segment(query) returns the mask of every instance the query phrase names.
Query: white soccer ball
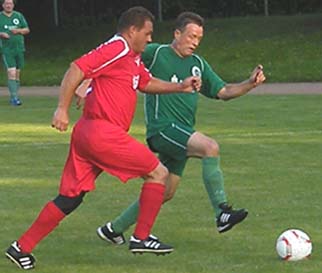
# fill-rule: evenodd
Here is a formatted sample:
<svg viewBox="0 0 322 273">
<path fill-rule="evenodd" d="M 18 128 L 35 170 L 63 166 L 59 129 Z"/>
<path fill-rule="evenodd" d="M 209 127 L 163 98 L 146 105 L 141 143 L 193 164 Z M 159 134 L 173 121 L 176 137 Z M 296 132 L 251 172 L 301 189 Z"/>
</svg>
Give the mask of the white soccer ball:
<svg viewBox="0 0 322 273">
<path fill-rule="evenodd" d="M 290 229 L 283 232 L 278 238 L 276 242 L 276 250 L 278 254 L 283 260 L 292 261 L 296 261 L 301 260 L 310 256 L 312 251 L 312 243 L 308 235 L 304 232 L 298 229 Z"/>
</svg>

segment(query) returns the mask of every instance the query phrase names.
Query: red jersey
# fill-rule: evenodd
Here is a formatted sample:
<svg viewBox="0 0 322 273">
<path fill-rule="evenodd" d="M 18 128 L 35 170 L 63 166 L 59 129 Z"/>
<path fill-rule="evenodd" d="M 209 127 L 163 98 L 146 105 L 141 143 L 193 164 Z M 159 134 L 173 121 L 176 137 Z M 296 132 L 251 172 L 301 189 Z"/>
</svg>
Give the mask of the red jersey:
<svg viewBox="0 0 322 273">
<path fill-rule="evenodd" d="M 137 89 L 143 89 L 151 79 L 151 75 L 145 67 L 141 59 L 141 55 L 136 53 L 130 48 L 123 36 L 115 35 L 115 36 L 95 49 L 75 60 L 75 64 L 82 70 L 86 78 L 92 78 L 91 91 L 87 94 L 83 114 L 86 119 L 103 119 L 121 127 L 127 132 L 129 129 L 135 113 L 137 98 Z"/>
</svg>

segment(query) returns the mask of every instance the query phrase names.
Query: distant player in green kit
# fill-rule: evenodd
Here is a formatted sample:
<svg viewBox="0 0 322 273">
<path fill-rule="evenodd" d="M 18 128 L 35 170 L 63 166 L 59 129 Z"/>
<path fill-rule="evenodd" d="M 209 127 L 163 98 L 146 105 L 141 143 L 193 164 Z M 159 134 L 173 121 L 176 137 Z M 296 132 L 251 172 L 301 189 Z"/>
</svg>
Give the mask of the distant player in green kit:
<svg viewBox="0 0 322 273">
<path fill-rule="evenodd" d="M 7 70 L 8 83 L 8 87 L 10 94 L 10 103 L 14 106 L 18 106 L 22 104 L 18 96 L 18 92 L 20 85 L 20 72 L 24 65 L 24 53 L 25 49 L 24 44 L 24 36 L 30 32 L 27 22 L 22 14 L 14 10 L 14 0 L 3 0 L 2 3 L 3 10 L 0 14 L 0 51 L 2 52 L 2 56 L 4 65 Z"/>
<path fill-rule="evenodd" d="M 245 219 L 248 213 L 246 209 L 234 209 L 228 204 L 224 186 L 224 181 L 220 165 L 219 145 L 214 139 L 194 130 L 196 112 L 199 93 L 189 94 L 171 94 L 157 95 L 149 94 L 145 95 L 145 114 L 147 129 L 147 141 L 150 148 L 159 154 L 160 161 L 168 168 L 170 174 L 164 199 L 164 203 L 174 196 L 188 158 L 193 157 L 200 158 L 202 165 L 202 178 L 211 203 L 214 210 L 217 229 L 220 233 L 226 232 Z M 202 77 L 202 87 L 200 93 L 209 98 L 227 100 L 241 96 L 265 81 L 262 65 L 258 65 L 252 73 L 249 79 L 237 84 L 227 84 L 216 74 L 205 60 L 194 53 L 203 36 L 203 29 L 204 19 L 197 14 L 190 12 L 184 12 L 178 16 L 176 23 L 173 42 L 169 44 L 149 44 L 142 55 L 143 61 L 153 76 L 169 81 L 178 82 L 191 75 Z M 100 238 L 114 244 L 125 244 L 123 233 L 128 227 L 136 222 L 139 206 L 137 200 L 114 220 L 96 230 Z"/>
</svg>

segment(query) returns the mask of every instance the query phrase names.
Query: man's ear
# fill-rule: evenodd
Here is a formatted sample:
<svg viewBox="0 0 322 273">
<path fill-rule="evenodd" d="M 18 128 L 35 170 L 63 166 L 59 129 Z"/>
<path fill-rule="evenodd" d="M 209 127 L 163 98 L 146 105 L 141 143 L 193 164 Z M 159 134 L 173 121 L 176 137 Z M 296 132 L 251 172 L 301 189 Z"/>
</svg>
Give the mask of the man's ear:
<svg viewBox="0 0 322 273">
<path fill-rule="evenodd" d="M 181 34 L 181 31 L 177 29 L 174 31 L 174 35 L 175 39 L 176 39 L 180 38 Z"/>
<path fill-rule="evenodd" d="M 138 32 L 137 31 L 137 28 L 134 26 L 130 26 L 128 30 L 128 34 L 130 38 L 132 38 L 134 33 Z"/>
</svg>

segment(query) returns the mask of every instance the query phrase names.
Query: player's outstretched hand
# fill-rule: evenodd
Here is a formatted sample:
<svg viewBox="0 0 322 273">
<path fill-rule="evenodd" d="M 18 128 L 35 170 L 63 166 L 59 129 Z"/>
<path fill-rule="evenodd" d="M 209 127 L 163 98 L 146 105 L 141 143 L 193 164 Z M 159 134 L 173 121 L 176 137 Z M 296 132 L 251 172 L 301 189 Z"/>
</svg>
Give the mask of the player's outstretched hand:
<svg viewBox="0 0 322 273">
<path fill-rule="evenodd" d="M 60 131 L 66 131 L 68 127 L 69 121 L 69 117 L 67 112 L 59 108 L 57 108 L 54 114 L 51 125 L 54 129 L 55 128 Z"/>
<path fill-rule="evenodd" d="M 263 71 L 263 66 L 259 64 L 253 71 L 251 75 L 250 80 L 253 83 L 254 87 L 255 87 L 263 83 L 266 79 L 266 78 Z"/>
<path fill-rule="evenodd" d="M 182 85 L 182 91 L 185 92 L 191 92 L 198 91 L 199 93 L 202 83 L 201 78 L 197 76 L 192 76 L 187 78 L 181 83 Z"/>
</svg>

